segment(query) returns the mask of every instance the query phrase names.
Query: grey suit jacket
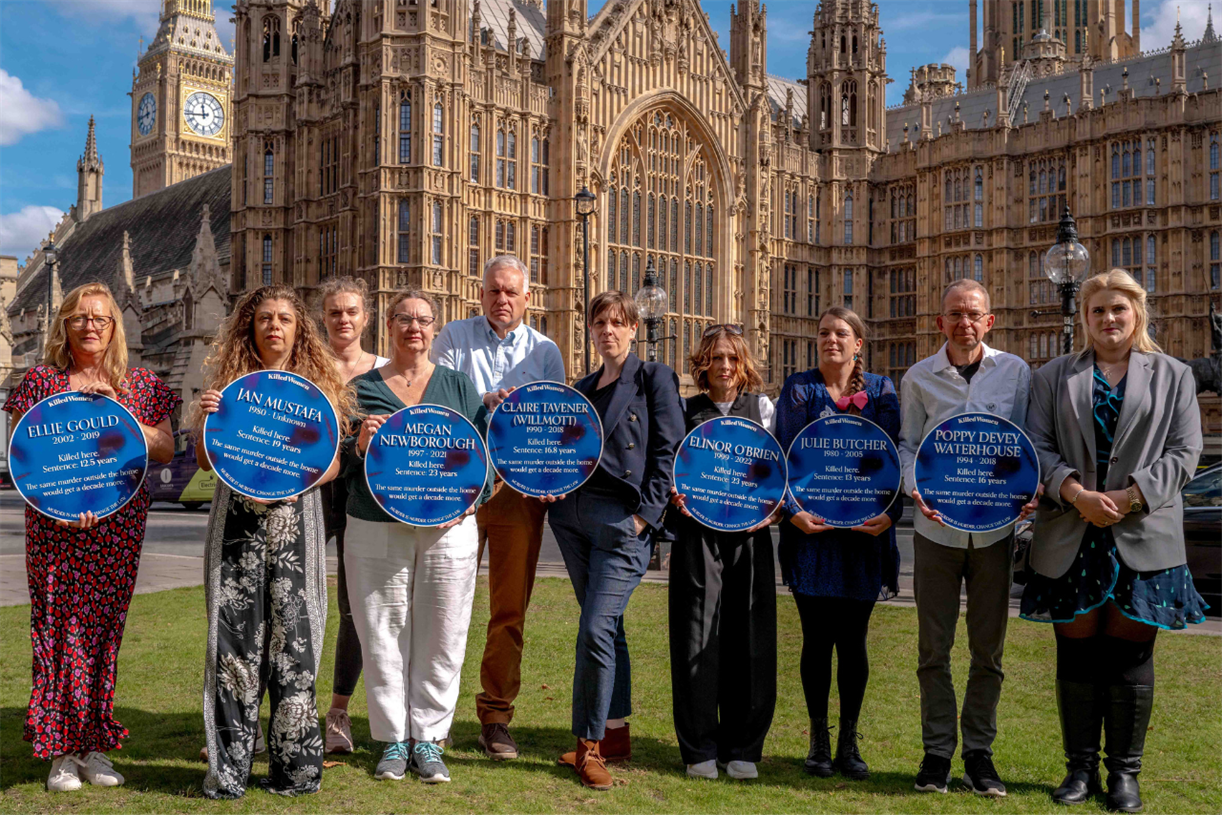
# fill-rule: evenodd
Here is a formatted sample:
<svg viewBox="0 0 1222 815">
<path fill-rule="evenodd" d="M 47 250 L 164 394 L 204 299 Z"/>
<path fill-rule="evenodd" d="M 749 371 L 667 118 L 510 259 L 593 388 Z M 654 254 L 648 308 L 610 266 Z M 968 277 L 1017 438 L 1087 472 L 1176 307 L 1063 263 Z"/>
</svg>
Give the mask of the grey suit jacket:
<svg viewBox="0 0 1222 815">
<path fill-rule="evenodd" d="M 1113 444 L 1106 484 L 1096 484 L 1096 450 L 1092 398 L 1094 354 L 1060 356 L 1033 373 L 1033 391 L 1027 417 L 1027 430 L 1037 450 L 1045 491 L 1035 517 L 1030 563 L 1037 572 L 1053 579 L 1064 574 L 1079 550 L 1087 525 L 1074 508 L 1060 498 L 1061 483 L 1072 474 L 1089 490 L 1118 490 L 1135 483 L 1145 497 L 1143 511 L 1127 515 L 1112 528 L 1120 558 L 1131 570 L 1154 571 L 1185 564 L 1181 489 L 1194 474 L 1203 443 L 1195 383 L 1189 367 L 1165 354 L 1133 352 L 1130 358 L 1125 394 Z"/>
</svg>

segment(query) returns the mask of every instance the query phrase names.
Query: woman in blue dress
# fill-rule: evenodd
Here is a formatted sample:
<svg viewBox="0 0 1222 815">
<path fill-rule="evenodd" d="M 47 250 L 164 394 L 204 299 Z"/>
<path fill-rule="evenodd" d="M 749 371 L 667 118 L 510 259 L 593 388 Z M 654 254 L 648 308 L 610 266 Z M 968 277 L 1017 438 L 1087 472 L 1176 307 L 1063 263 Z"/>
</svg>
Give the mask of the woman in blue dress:
<svg viewBox="0 0 1222 815">
<path fill-rule="evenodd" d="M 1035 373 L 1027 426 L 1039 455 L 1045 493 L 1036 516 L 1031 553 L 1032 570 L 1022 598 L 1021 617 L 1054 624 L 1057 646 L 1056 690 L 1068 773 L 1052 797 L 1060 804 L 1078 804 L 1103 791 L 1099 771 L 1100 729 L 1106 731 L 1107 805 L 1112 811 L 1139 812 L 1142 806 L 1137 782 L 1153 701 L 1153 649 L 1158 629 L 1178 629 L 1204 620 L 1205 603 L 1195 589 L 1186 563 L 1180 490 L 1192 476 L 1203 445 L 1194 379 L 1186 365 L 1163 354 L 1147 332 L 1146 290 L 1122 269 L 1115 269 L 1083 283 L 1081 318 L 1088 335 L 1085 350 L 1050 361 Z"/>
<path fill-rule="evenodd" d="M 786 506 L 787 519 L 782 523 L 779 554 L 784 579 L 796 599 L 803 631 L 801 677 L 810 719 L 810 749 L 803 768 L 811 774 L 827 778 L 837 772 L 849 779 L 867 779 L 870 770 L 859 754 L 857 725 L 868 677 L 866 642 L 869 621 L 875 602 L 898 594 L 899 555 L 893 526 L 903 511 L 899 499 L 886 512 L 853 529 L 833 529 L 789 499 Z M 818 323 L 819 367 L 788 377 L 776 405 L 776 437 L 786 451 L 796 435 L 813 420 L 839 413 L 858 415 L 879 425 L 895 442 L 900 428 L 899 400 L 890 378 L 864 372 L 863 349 L 866 333 L 864 322 L 850 309 L 835 307 L 824 312 Z M 837 683 L 840 697 L 839 731 L 835 758 L 831 752 L 828 713 L 833 647 L 838 657 Z"/>
</svg>

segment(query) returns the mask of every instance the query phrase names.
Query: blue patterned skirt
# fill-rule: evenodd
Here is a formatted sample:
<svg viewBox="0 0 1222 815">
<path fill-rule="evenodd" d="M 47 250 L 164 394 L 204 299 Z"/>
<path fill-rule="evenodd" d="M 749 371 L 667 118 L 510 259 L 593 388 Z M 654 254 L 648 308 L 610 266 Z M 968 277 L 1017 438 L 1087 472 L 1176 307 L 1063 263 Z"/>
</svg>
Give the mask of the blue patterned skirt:
<svg viewBox="0 0 1222 815">
<path fill-rule="evenodd" d="M 1126 617 L 1161 629 L 1178 630 L 1205 620 L 1204 610 L 1209 607 L 1196 590 L 1187 564 L 1158 571 L 1140 572 L 1132 570 L 1119 559 L 1112 530 L 1093 526 L 1088 528 L 1076 558 L 1065 574 L 1055 579 L 1033 572 L 1029 577 L 1022 596 L 1020 617 L 1037 622 L 1066 623 L 1112 600 Z"/>
</svg>

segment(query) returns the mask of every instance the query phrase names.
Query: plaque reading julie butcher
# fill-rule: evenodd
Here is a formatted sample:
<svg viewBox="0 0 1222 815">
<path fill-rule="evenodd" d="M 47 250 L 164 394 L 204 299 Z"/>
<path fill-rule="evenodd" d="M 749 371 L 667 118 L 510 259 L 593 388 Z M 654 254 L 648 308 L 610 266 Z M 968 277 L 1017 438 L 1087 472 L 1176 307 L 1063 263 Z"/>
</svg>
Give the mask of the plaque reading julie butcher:
<svg viewBox="0 0 1222 815">
<path fill-rule="evenodd" d="M 743 531 L 757 525 L 769 517 L 783 500 L 787 477 L 783 450 L 773 436 L 757 423 L 748 419 L 727 416 L 714 418 L 699 425 L 689 433 L 677 451 L 674 467 L 674 481 L 677 492 L 683 495 L 685 507 L 692 516 L 711 529 L 727 532 Z"/>
<path fill-rule="evenodd" d="M 827 525 L 844 529 L 857 526 L 888 511 L 899 492 L 901 471 L 898 449 L 883 429 L 869 420 L 850 414 L 838 414 L 817 419 L 801 431 L 791 444 L 788 456 L 790 493 L 803 510 L 823 519 Z"/>
<path fill-rule="evenodd" d="M 16 489 L 28 504 L 44 515 L 55 520 L 76 521 L 82 513 L 91 512 L 99 518 L 107 517 L 125 506 L 141 487 L 147 467 L 147 443 L 138 421 L 123 405 L 107 397 L 70 391 L 53 395 L 40 401 L 24 414 L 14 429 L 9 448 L 9 465 Z"/>
<path fill-rule="evenodd" d="M 1004 528 L 1017 520 L 1024 505 L 1034 497 L 1040 481 L 1040 470 L 1033 444 L 1017 425 L 995 414 L 979 412 L 959 414 L 940 423 L 929 432 L 919 446 L 915 463 L 916 486 L 926 504 L 940 513 L 947 526 L 964 532 L 987 532 Z"/>
<path fill-rule="evenodd" d="M 421 527 L 437 526 L 460 517 L 478 500 L 488 477 L 488 455 L 483 441 L 474 425 L 460 413 L 444 406 L 424 404 L 404 408 L 391 416 L 371 439 L 365 458 L 365 476 L 370 493 L 383 510 L 400 522 Z"/>
<path fill-rule="evenodd" d="M 603 443 L 603 428 L 596 410 L 586 397 L 574 388 L 559 383 L 543 381 L 517 387 L 491 414 L 488 429 L 488 453 L 499 476 L 513 489 L 527 496 L 562 495 L 578 489 L 595 471 L 601 458 Z"/>
<path fill-rule="evenodd" d="M 222 392 L 218 411 L 207 416 L 204 428 L 204 448 L 217 477 L 230 488 L 247 497 L 265 500 L 280 500 L 301 494 L 315 485 L 331 465 L 339 446 L 339 428 L 335 410 L 325 395 L 315 384 L 300 376 L 282 370 L 262 370 L 234 379 Z"/>
</svg>

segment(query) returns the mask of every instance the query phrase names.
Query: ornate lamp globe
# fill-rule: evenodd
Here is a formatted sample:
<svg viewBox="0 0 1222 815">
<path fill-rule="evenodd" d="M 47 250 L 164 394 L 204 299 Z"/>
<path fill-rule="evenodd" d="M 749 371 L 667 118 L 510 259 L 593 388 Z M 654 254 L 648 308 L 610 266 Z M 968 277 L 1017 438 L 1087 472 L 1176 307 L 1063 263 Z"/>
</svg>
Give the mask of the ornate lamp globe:
<svg viewBox="0 0 1222 815">
<path fill-rule="evenodd" d="M 582 190 L 575 195 L 574 198 L 576 205 L 577 215 L 585 217 L 595 213 L 597 199 L 595 195 L 583 186 Z"/>
<path fill-rule="evenodd" d="M 1057 241 L 1044 255 L 1044 272 L 1051 282 L 1058 286 L 1068 283 L 1080 284 L 1089 270 L 1090 260 L 1089 251 L 1077 239 L 1076 223 L 1067 206 L 1058 227 Z"/>
<path fill-rule="evenodd" d="M 652 258 L 648 262 L 643 286 L 634 295 L 640 318 L 648 322 L 660 319 L 665 314 L 667 306 L 667 292 L 658 283 L 657 275 Z"/>
</svg>

